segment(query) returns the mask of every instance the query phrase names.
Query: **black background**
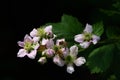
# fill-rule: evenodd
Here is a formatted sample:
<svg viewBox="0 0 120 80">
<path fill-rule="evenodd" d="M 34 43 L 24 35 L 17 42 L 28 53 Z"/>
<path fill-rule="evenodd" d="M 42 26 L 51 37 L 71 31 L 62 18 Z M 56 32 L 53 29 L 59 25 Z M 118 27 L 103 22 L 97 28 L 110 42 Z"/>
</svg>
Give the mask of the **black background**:
<svg viewBox="0 0 120 80">
<path fill-rule="evenodd" d="M 35 80 L 49 80 L 47 79 L 54 80 L 100 80 L 100 79 L 99 75 L 91 75 L 87 67 L 83 66 L 78 68 L 79 67 L 75 67 L 75 69 L 76 71 L 71 75 L 66 72 L 66 66 L 61 68 L 56 65 L 50 60 L 47 64 L 43 65 L 41 65 L 35 60 L 28 59 L 27 57 L 21 58 L 17 58 L 17 53 L 19 49 L 18 44 L 17 46 L 17 41 L 22 40 L 23 40 L 25 34 L 29 34 L 30 31 L 34 28 L 38 28 L 39 26 L 49 22 L 59 22 L 61 18 L 61 17 L 65 12 L 65 14 L 69 14 L 75 17 L 77 17 L 80 22 L 84 24 L 89 23 L 94 23 L 99 18 L 100 18 L 99 14 L 97 14 L 99 8 L 108 9 L 109 7 L 113 2 L 114 1 L 110 0 L 108 4 L 108 0 L 62 0 L 58 0 L 54 1 L 50 0 L 40 0 L 38 1 L 34 0 L 24 1 L 18 0 L 20 1 L 13 0 L 11 0 L 6 2 L 3 11 L 4 13 L 3 14 L 6 22 L 2 28 L 1 26 L 0 34 L 4 34 L 2 35 L 1 36 L 1 44 L 0 48 L 1 52 L 0 51 L 1 56 L 0 65 L 0 80 L 25 80 L 23 79 L 30 80 L 28 79 Z"/>
</svg>

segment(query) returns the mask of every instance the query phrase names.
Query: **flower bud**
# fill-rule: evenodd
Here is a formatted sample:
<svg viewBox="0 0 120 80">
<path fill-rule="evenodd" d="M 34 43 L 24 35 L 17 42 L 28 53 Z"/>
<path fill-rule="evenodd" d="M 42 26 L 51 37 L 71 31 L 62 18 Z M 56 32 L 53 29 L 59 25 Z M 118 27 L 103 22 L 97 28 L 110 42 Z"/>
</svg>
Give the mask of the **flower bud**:
<svg viewBox="0 0 120 80">
<path fill-rule="evenodd" d="M 67 72 L 71 74 L 75 71 L 73 65 L 68 65 L 67 68 Z"/>
<path fill-rule="evenodd" d="M 46 63 L 47 61 L 46 57 L 42 57 L 37 61 L 40 62 L 42 64 Z"/>
</svg>

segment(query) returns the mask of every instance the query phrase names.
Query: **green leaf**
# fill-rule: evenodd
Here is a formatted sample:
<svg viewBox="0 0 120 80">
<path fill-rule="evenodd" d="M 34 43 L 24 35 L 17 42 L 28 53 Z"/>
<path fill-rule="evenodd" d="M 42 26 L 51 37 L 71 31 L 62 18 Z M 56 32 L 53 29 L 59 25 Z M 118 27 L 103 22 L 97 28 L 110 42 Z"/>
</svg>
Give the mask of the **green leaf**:
<svg viewBox="0 0 120 80">
<path fill-rule="evenodd" d="M 107 80 L 117 80 L 116 76 L 115 75 L 111 75 Z"/>
<path fill-rule="evenodd" d="M 119 42 L 116 43 L 118 49 L 120 52 L 120 39 Z"/>
<path fill-rule="evenodd" d="M 64 14 L 62 17 L 61 22 L 62 23 L 67 27 L 70 31 L 71 32 L 75 34 L 80 34 L 83 30 L 82 24 L 77 20 L 78 19 L 74 17 L 69 15 Z"/>
<path fill-rule="evenodd" d="M 107 37 L 110 38 L 114 38 L 112 37 L 117 38 L 119 37 L 120 39 L 120 30 L 119 32 L 120 29 L 119 28 L 114 26 L 113 28 L 113 26 L 109 27 L 111 26 L 107 27 L 106 32 Z"/>
<path fill-rule="evenodd" d="M 104 31 L 103 24 L 102 22 L 97 22 L 99 23 L 93 24 L 93 33 L 97 35 L 97 36 L 101 36 L 102 35 Z"/>
<path fill-rule="evenodd" d="M 120 15 L 120 12 L 116 10 L 110 10 L 100 9 L 100 11 L 108 15 L 109 16 Z"/>
<path fill-rule="evenodd" d="M 114 70 L 113 68 L 114 73 L 116 76 L 118 80 L 120 80 L 120 51 L 115 58 L 116 58 L 114 62 L 115 62 L 114 64 L 114 68 L 113 66 Z"/>
<path fill-rule="evenodd" d="M 119 43 L 115 43 L 117 44 L 115 49 L 114 54 L 113 62 L 111 66 L 111 72 L 113 72 L 116 76 L 117 80 L 120 80 L 120 43 L 118 42 Z"/>
<path fill-rule="evenodd" d="M 78 19 L 69 15 L 66 15 L 64 14 L 61 19 L 61 22 L 55 23 L 48 23 L 52 25 L 53 25 L 53 33 L 55 33 L 56 34 L 58 39 L 61 38 L 65 38 L 68 43 L 71 44 L 74 42 L 74 36 L 81 33 L 83 30 L 82 24 L 77 20 Z"/>
<path fill-rule="evenodd" d="M 108 44 L 110 45 L 105 45 L 101 47 L 97 48 L 90 53 L 88 57 L 87 64 L 87 65 L 91 71 L 91 73 L 97 73 L 106 71 L 109 67 L 111 63 L 113 57 L 113 53 L 114 45 L 112 44 Z"/>
</svg>

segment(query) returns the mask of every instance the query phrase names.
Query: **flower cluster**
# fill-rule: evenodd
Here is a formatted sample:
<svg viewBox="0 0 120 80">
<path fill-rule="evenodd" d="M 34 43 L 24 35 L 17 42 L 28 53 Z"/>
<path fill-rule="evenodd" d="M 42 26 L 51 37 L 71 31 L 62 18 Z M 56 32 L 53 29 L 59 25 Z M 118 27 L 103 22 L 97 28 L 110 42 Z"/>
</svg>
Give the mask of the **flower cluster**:
<svg viewBox="0 0 120 80">
<path fill-rule="evenodd" d="M 75 71 L 74 68 L 74 63 L 76 66 L 80 66 L 83 65 L 86 61 L 84 57 L 78 57 L 78 49 L 77 45 L 74 45 L 69 48 L 68 49 L 67 43 L 64 38 L 55 40 L 56 36 L 52 31 L 52 25 L 50 25 L 42 28 L 35 29 L 35 28 L 31 31 L 29 35 L 27 33 L 25 36 L 23 41 L 18 41 L 18 45 L 22 48 L 18 51 L 17 56 L 18 57 L 22 57 L 27 56 L 31 59 L 35 59 L 36 55 L 39 54 L 40 54 L 40 56 L 38 60 L 39 63 L 44 64 L 47 62 L 47 58 L 52 58 L 54 63 L 59 66 L 61 67 L 65 65 L 67 66 L 67 72 L 71 74 Z M 94 44 L 96 44 L 100 38 L 97 36 L 93 34 L 92 33 L 92 26 L 88 24 L 87 24 L 85 29 L 84 30 L 82 34 L 79 34 L 75 36 L 74 40 L 77 42 L 79 42 L 81 47 L 83 48 L 87 48 L 90 44 L 92 42 Z"/>
</svg>

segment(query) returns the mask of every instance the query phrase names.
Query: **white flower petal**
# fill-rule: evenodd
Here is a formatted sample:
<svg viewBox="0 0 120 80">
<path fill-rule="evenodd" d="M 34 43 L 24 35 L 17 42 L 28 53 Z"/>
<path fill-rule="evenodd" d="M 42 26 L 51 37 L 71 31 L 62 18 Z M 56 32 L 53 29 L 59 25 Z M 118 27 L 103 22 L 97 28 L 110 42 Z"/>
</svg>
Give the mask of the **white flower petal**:
<svg viewBox="0 0 120 80">
<path fill-rule="evenodd" d="M 78 47 L 75 45 L 74 45 L 70 47 L 70 54 L 74 56 L 77 56 L 78 52 Z"/>
<path fill-rule="evenodd" d="M 46 49 L 44 53 L 46 53 L 47 57 L 52 57 L 54 55 L 55 51 L 52 49 L 47 49 L 47 51 Z"/>
<path fill-rule="evenodd" d="M 46 45 L 47 44 L 49 40 L 48 39 L 44 39 L 43 37 L 41 44 L 44 45 Z"/>
<path fill-rule="evenodd" d="M 84 30 L 84 32 L 91 33 L 92 33 L 93 29 L 92 31 L 92 25 L 86 24 L 86 26 Z"/>
<path fill-rule="evenodd" d="M 49 39 L 46 44 L 46 47 L 49 48 L 53 48 L 54 44 L 54 43 L 53 39 Z"/>
<path fill-rule="evenodd" d="M 63 51 L 63 56 L 66 57 L 69 55 L 69 49 L 67 48 L 61 48 L 62 53 Z"/>
<path fill-rule="evenodd" d="M 73 65 L 69 64 L 71 65 L 67 65 L 67 72 L 71 74 L 75 71 Z"/>
<path fill-rule="evenodd" d="M 60 43 L 61 42 L 65 42 L 65 41 L 64 37 L 63 39 L 59 39 L 56 41 L 56 45 L 58 45 L 59 47 Z"/>
<path fill-rule="evenodd" d="M 65 62 L 58 56 L 60 55 L 55 55 L 53 59 L 53 62 L 59 66 L 61 67 L 64 66 Z"/>
<path fill-rule="evenodd" d="M 36 37 L 38 34 L 38 33 L 37 29 L 34 28 L 30 33 L 31 38 L 32 37 Z"/>
<path fill-rule="evenodd" d="M 20 47 L 24 47 L 24 42 L 19 41 L 17 42 Z"/>
<path fill-rule="evenodd" d="M 96 35 L 92 35 L 92 40 L 93 44 L 97 44 L 97 43 L 100 39 L 100 37 Z"/>
<path fill-rule="evenodd" d="M 25 41 L 29 36 L 27 33 L 24 38 Z"/>
<path fill-rule="evenodd" d="M 40 62 L 42 64 L 46 63 L 47 61 L 46 57 L 42 57 L 37 61 Z"/>
<path fill-rule="evenodd" d="M 84 57 L 81 57 L 77 58 L 74 62 L 76 66 L 80 66 L 84 64 L 86 61 Z"/>
<path fill-rule="evenodd" d="M 98 41 L 96 40 L 92 40 L 92 42 L 94 45 L 97 44 Z"/>
<path fill-rule="evenodd" d="M 83 48 L 88 48 L 90 44 L 90 42 L 82 42 L 81 44 L 80 42 L 80 46 Z"/>
<path fill-rule="evenodd" d="M 38 50 L 32 50 L 31 52 L 26 55 L 31 59 L 35 59 L 37 51 Z"/>
<path fill-rule="evenodd" d="M 24 49 L 20 49 L 17 54 L 17 57 L 23 57 L 27 55 L 27 51 Z"/>
<path fill-rule="evenodd" d="M 27 34 L 26 34 L 24 38 L 24 42 L 28 42 L 32 43 L 33 41 L 31 37 Z"/>
<path fill-rule="evenodd" d="M 53 34 L 53 38 L 51 39 L 54 39 L 58 36 L 54 34 Z"/>
<path fill-rule="evenodd" d="M 47 27 L 43 30 L 47 33 L 52 33 L 52 25 L 48 25 L 50 26 L 45 26 Z"/>
<path fill-rule="evenodd" d="M 39 43 L 35 43 L 37 44 L 32 48 L 37 49 L 38 49 L 40 45 Z"/>
<path fill-rule="evenodd" d="M 33 39 L 34 43 L 38 42 L 40 39 L 40 37 L 33 37 Z"/>
<path fill-rule="evenodd" d="M 80 42 L 79 43 L 84 41 L 84 35 L 83 34 L 79 34 L 75 36 L 74 39 L 76 42 Z"/>
</svg>

